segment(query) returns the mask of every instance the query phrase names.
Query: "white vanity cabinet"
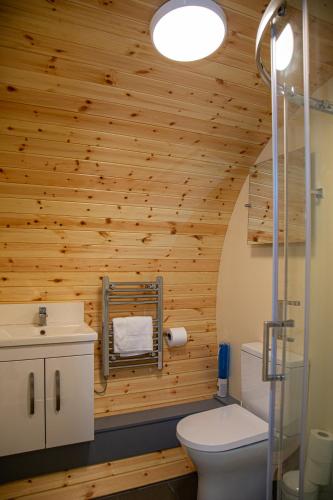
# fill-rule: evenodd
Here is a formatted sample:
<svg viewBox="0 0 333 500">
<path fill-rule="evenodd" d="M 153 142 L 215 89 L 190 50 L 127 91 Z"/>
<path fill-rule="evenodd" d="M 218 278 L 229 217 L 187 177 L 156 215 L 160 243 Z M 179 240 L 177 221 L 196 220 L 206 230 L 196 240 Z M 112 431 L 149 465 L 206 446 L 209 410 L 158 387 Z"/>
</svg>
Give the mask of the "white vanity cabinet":
<svg viewBox="0 0 333 500">
<path fill-rule="evenodd" d="M 92 440 L 94 439 L 93 394 L 93 355 L 76 356 L 49 358 L 45 360 L 45 385 L 46 433 L 46 447 L 53 447 L 68 444 Z"/>
<path fill-rule="evenodd" d="M 93 387 L 93 354 L 71 356 L 59 356 L 41 359 L 6 361 L 0 361 L 0 456 L 4 456 L 17 453 L 93 440 L 94 436 Z"/>
<path fill-rule="evenodd" d="M 35 359 L 33 360 L 25 360 L 0 362 L 0 456 L 40 449 L 45 447 L 45 420 L 44 397 L 44 359 Z"/>
<path fill-rule="evenodd" d="M 0 457 L 35 450 L 94 440 L 94 344 L 98 334 L 84 322 L 84 303 L 79 301 L 66 303 L 0 304 Z M 44 324 L 40 326 L 41 318 Z"/>
</svg>

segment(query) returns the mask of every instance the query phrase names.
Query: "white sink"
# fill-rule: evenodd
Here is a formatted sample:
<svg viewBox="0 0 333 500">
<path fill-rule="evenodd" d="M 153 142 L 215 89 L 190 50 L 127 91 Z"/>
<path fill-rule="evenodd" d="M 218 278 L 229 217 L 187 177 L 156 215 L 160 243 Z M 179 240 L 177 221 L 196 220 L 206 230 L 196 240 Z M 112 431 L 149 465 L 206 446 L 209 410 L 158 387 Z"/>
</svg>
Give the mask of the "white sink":
<svg viewBox="0 0 333 500">
<path fill-rule="evenodd" d="M 89 327 L 86 323 L 81 324 L 71 325 L 60 325 L 60 324 L 41 327 L 40 326 L 24 324 L 17 325 L 13 324 L 7 325 L 2 325 L 0 328 L 0 347 L 8 347 L 15 346 L 48 344 L 74 342 L 78 342 L 93 341 L 97 339 L 97 335 L 95 331 Z"/>
<path fill-rule="evenodd" d="M 92 342 L 97 339 L 97 333 L 84 322 L 84 304 L 81 300 L 77 302 L 55 303 L 7 304 L 0 304 L 0 347 L 40 346 L 56 344 L 73 343 Z M 47 326 L 38 326 L 40 307 L 43 306 L 47 310 Z"/>
</svg>

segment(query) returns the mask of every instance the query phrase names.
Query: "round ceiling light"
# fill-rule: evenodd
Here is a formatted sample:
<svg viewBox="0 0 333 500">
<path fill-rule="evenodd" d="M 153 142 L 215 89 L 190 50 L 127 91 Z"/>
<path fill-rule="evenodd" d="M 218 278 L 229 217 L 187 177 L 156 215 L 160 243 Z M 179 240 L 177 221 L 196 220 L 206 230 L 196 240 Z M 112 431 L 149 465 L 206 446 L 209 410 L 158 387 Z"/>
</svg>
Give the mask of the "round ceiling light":
<svg viewBox="0 0 333 500">
<path fill-rule="evenodd" d="M 214 0 L 169 0 L 159 8 L 153 17 L 150 26 L 151 38 L 156 49 L 164 56 L 172 60 L 186 62 L 198 60 L 206 57 L 218 49 L 222 43 L 226 33 L 226 19 L 222 9 Z"/>
</svg>

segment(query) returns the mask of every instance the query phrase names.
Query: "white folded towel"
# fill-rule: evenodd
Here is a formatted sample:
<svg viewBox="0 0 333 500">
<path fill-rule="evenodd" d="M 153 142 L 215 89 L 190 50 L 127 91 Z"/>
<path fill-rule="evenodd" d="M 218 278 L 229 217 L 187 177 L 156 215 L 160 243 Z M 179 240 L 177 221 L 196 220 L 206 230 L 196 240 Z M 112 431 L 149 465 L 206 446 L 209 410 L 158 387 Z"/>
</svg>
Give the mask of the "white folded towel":
<svg viewBox="0 0 333 500">
<path fill-rule="evenodd" d="M 119 353 L 124 356 L 134 356 L 153 351 L 153 321 L 151 316 L 135 316 L 131 317 L 127 317 L 113 318 L 113 328 L 114 350 L 115 353 Z"/>
</svg>

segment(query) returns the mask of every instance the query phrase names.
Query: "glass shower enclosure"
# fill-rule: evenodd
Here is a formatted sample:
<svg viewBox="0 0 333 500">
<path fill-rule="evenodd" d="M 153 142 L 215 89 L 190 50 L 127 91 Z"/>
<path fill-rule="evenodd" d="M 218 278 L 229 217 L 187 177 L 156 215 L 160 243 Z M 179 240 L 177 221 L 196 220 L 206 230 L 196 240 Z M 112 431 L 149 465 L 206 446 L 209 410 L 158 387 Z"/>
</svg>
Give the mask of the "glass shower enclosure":
<svg viewBox="0 0 333 500">
<path fill-rule="evenodd" d="M 267 7 L 258 29 L 256 44 L 256 62 L 262 78 L 270 87 L 272 114 L 273 248 L 272 317 L 263 324 L 263 380 L 270 384 L 270 423 L 266 499 L 282 500 L 291 498 L 327 500 L 333 498 L 332 472 L 333 448 L 324 456 L 314 454 L 311 439 L 315 432 L 329 442 L 333 437 L 333 0 L 272 0 Z"/>
</svg>

